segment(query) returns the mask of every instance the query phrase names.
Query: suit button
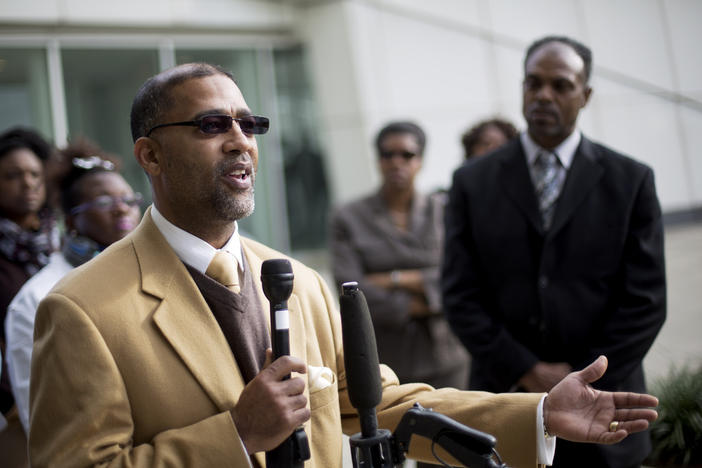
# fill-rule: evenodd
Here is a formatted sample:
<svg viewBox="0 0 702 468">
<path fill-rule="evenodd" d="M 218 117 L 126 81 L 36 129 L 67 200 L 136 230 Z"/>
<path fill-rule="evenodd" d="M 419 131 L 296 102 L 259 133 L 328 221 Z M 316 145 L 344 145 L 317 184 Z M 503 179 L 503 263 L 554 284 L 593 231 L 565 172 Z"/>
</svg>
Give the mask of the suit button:
<svg viewBox="0 0 702 468">
<path fill-rule="evenodd" d="M 534 316 L 530 316 L 528 321 L 529 325 L 533 327 L 535 327 L 538 323 L 538 318 Z"/>
<path fill-rule="evenodd" d="M 538 286 L 540 289 L 544 289 L 548 286 L 549 282 L 548 277 L 544 275 L 541 275 L 538 279 Z"/>
</svg>

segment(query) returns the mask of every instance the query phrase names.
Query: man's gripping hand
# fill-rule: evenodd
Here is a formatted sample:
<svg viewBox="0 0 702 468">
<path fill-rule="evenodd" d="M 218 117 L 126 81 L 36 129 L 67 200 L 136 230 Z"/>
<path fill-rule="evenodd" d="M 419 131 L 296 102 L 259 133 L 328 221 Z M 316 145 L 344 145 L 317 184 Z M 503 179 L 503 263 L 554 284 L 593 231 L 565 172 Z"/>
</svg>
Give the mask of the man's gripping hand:
<svg viewBox="0 0 702 468">
<path fill-rule="evenodd" d="M 306 374 L 307 366 L 300 359 L 290 356 L 282 356 L 271 363 L 272 351 L 268 348 L 264 368 L 244 389 L 235 408 L 230 411 L 240 437 L 249 454 L 273 449 L 281 443 L 299 426 L 310 418 L 310 411 L 307 407 L 307 399 L 304 394 L 305 380 L 299 377 L 292 377 L 286 381 L 282 379 L 292 372 Z"/>
<path fill-rule="evenodd" d="M 552 435 L 576 442 L 585 442 L 611 444 L 619 442 L 632 433 L 643 431 L 648 427 L 649 423 L 657 418 L 657 412 L 653 409 L 658 403 L 658 399 L 651 395 L 628 392 L 609 392 L 597 390 L 588 385 L 603 376 L 607 366 L 607 357 L 601 356 L 580 372 L 572 372 L 553 388 L 544 401 L 544 419 L 546 431 Z"/>
</svg>

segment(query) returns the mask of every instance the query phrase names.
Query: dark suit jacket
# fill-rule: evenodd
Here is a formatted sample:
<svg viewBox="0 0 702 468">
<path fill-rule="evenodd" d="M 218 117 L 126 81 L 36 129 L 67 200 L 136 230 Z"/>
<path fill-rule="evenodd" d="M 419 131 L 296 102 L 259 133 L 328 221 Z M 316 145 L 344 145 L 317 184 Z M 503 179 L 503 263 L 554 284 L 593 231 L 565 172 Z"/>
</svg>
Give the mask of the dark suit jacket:
<svg viewBox="0 0 702 468">
<path fill-rule="evenodd" d="M 567 362 L 579 370 L 603 353 L 610 359 L 607 374 L 594 386 L 609 390 L 645 391 L 642 360 L 665 320 L 665 282 L 661 210 L 656 195 L 652 169 L 583 137 L 578 147 L 557 204 L 551 229 L 545 233 L 541 227 L 540 214 L 521 142 L 517 138 L 495 152 L 455 172 L 446 213 L 446 237 L 442 284 L 445 310 L 452 327 L 472 354 L 471 388 L 496 392 L 508 391 L 538 361 Z"/>
</svg>

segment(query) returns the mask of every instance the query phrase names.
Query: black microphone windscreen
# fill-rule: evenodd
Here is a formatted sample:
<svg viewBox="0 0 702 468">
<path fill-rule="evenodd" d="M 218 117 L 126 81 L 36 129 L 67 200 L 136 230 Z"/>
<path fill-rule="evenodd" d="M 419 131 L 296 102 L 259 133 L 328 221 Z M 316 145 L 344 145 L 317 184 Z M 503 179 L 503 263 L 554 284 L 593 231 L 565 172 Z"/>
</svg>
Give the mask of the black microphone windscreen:
<svg viewBox="0 0 702 468">
<path fill-rule="evenodd" d="M 340 299 L 340 306 L 345 366 L 348 391 L 351 403 L 357 409 L 366 409 L 375 408 L 382 400 L 382 388 L 375 336 L 367 303 L 362 291 L 358 290 L 355 283 L 346 283 Z M 352 284 L 351 288 L 346 286 Z"/>
<path fill-rule="evenodd" d="M 263 276 L 279 274 L 288 274 L 293 272 L 292 267 L 288 259 L 270 259 L 264 261 L 262 265 L 261 274 Z"/>
<path fill-rule="evenodd" d="M 286 301 L 292 293 L 294 276 L 290 261 L 286 259 L 271 259 L 263 261 L 261 272 L 261 281 L 264 294 L 274 308 L 279 307 L 281 302 Z"/>
</svg>

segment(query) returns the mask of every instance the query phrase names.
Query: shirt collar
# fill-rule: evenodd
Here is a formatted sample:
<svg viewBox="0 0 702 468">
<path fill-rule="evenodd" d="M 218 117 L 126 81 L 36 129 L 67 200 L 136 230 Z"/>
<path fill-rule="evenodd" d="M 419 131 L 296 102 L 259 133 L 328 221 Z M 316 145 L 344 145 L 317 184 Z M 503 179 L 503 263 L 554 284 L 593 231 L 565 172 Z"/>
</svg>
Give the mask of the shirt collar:
<svg viewBox="0 0 702 468">
<path fill-rule="evenodd" d="M 169 222 L 158 210 L 154 204 L 151 208 L 151 215 L 154 222 L 161 233 L 180 259 L 187 264 L 204 274 L 209 264 L 216 253 L 218 251 L 208 243 Z M 234 232 L 228 241 L 220 250 L 224 250 L 232 254 L 237 260 L 239 272 L 243 272 L 243 262 L 240 239 L 238 231 L 238 225 L 235 220 L 234 225 Z"/>
<path fill-rule="evenodd" d="M 556 153 L 560 162 L 566 170 L 572 163 L 575 153 L 581 140 L 581 132 L 576 129 L 562 142 L 552 151 Z M 520 139 L 525 152 L 528 164 L 531 167 L 540 151 L 544 150 L 530 137 L 527 131 L 520 133 Z"/>
</svg>

